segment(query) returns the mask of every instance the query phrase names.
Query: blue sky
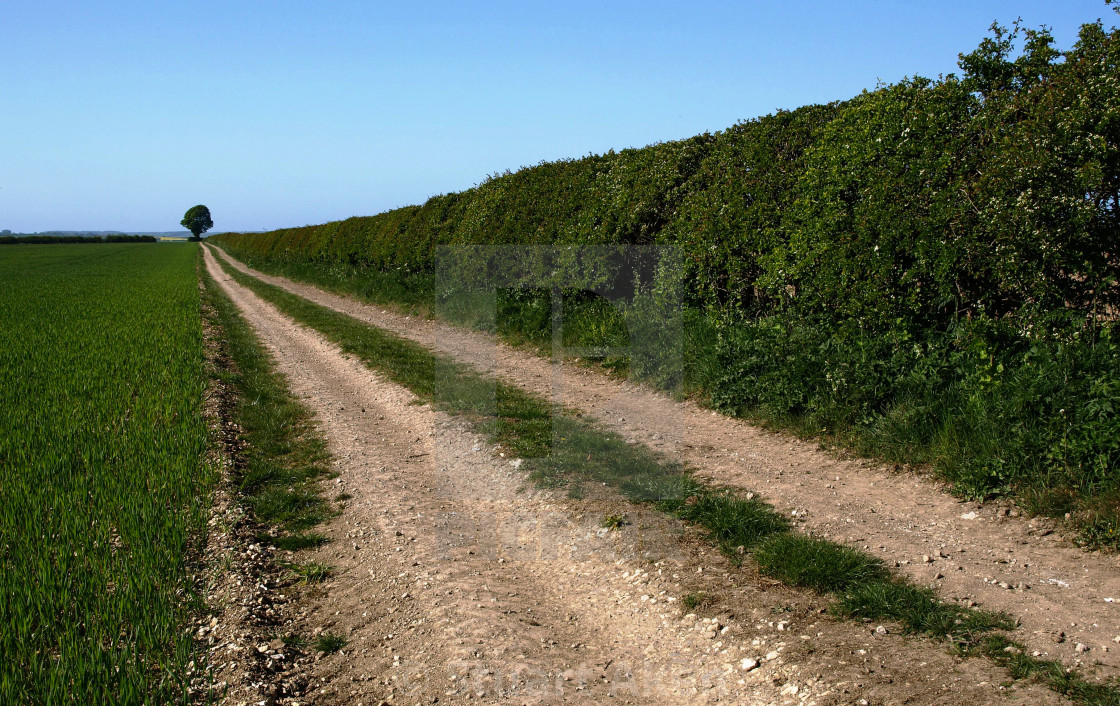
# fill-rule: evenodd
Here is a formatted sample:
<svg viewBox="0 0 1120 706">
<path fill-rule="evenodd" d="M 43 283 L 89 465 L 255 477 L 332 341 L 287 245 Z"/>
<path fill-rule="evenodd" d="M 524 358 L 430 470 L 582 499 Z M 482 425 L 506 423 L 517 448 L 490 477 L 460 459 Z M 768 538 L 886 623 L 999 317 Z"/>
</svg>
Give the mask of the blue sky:
<svg viewBox="0 0 1120 706">
<path fill-rule="evenodd" d="M 0 229 L 29 232 L 57 229 L 174 230 L 188 206 L 206 203 L 219 230 L 247 230 L 317 223 L 422 202 L 431 195 L 471 187 L 489 174 L 549 160 L 682 138 L 784 108 L 844 98 L 907 75 L 955 72 L 957 55 L 975 48 L 993 20 L 1051 26 L 1061 49 L 1073 44 L 1080 24 L 1102 18 L 1108 27 L 1120 21 L 1102 0 L 1022 1 L 670 2 L 373 2 L 71 3 L 5 0 L 0 9 Z"/>
</svg>

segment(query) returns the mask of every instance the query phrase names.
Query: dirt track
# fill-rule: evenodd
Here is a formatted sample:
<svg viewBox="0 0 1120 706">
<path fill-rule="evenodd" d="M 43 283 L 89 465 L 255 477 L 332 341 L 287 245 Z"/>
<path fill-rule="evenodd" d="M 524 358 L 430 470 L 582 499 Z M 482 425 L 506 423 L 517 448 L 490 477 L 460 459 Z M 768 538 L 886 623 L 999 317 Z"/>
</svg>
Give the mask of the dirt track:
<svg viewBox="0 0 1120 706">
<path fill-rule="evenodd" d="M 1057 698 L 1039 686 L 1002 690 L 1005 674 L 984 660 L 956 661 L 941 644 L 891 634 L 873 635 L 874 626 L 834 621 L 822 614 L 823 600 L 734 568 L 672 521 L 628 507 L 633 525 L 615 533 L 599 529 L 600 518 L 622 502 L 608 494 L 577 501 L 523 489 L 521 474 L 457 421 L 414 402 L 411 394 L 381 378 L 221 274 L 207 247 L 207 266 L 269 348 L 296 394 L 313 410 L 339 466 L 338 490 L 353 496 L 326 532 L 333 542 L 300 558 L 337 566 L 335 577 L 311 602 L 298 630 L 339 632 L 350 640 L 344 651 L 315 663 L 312 703 L 447 702 L 498 702 L 759 703 L 992 703 L 1008 698 L 1056 704 Z M 830 503 L 844 503 L 853 489 L 866 485 L 884 504 L 874 519 L 890 518 L 883 532 L 903 521 L 896 543 L 926 530 L 907 526 L 879 483 L 890 483 L 896 496 L 921 482 L 825 459 L 813 450 L 584 371 L 572 370 L 565 382 L 567 399 L 632 437 L 679 454 L 716 479 L 761 488 L 782 507 L 786 487 L 810 499 L 808 524 L 820 531 Z M 305 287 L 288 285 L 298 293 L 469 358 L 493 357 L 493 343 L 483 336 L 398 317 Z M 547 363 L 502 347 L 500 372 L 539 391 L 547 388 Z M 722 598 L 710 608 L 682 617 L 680 598 L 700 590 Z M 839 525 L 850 536 L 877 526 L 861 516 Z M 822 493 L 812 482 L 821 475 L 846 477 Z M 933 504 L 950 504 L 957 516 L 967 509 L 928 490 Z M 960 532 L 1002 524 L 979 520 L 960 524 Z M 935 560 L 932 568 L 970 560 L 971 549 L 961 558 Z M 929 544 L 909 544 L 908 555 L 932 552 Z M 779 461 L 794 458 L 813 469 L 781 467 Z M 759 660 L 760 667 L 744 671 L 742 659 Z M 703 620 L 719 619 L 719 631 Z"/>
<path fill-rule="evenodd" d="M 713 481 L 759 491 L 787 514 L 796 511 L 805 529 L 873 551 L 922 583 L 934 586 L 942 597 L 1011 613 L 1023 622 L 1017 637 L 1045 656 L 1057 657 L 1069 664 L 1100 662 L 1106 674 L 1120 674 L 1120 600 L 1120 556 L 1084 552 L 1052 531 L 1049 521 L 1004 516 L 1002 507 L 963 503 L 926 478 L 892 472 L 862 460 L 840 460 L 807 443 L 772 433 L 637 386 L 620 383 L 578 366 L 565 366 L 562 385 L 564 402 L 593 415 L 623 435 L 675 455 Z M 231 259 L 236 267 L 305 297 L 494 372 L 526 388 L 547 395 L 554 376 L 549 361 L 496 342 L 492 337 L 439 323 L 406 317 L 310 286 L 258 273 Z"/>
</svg>

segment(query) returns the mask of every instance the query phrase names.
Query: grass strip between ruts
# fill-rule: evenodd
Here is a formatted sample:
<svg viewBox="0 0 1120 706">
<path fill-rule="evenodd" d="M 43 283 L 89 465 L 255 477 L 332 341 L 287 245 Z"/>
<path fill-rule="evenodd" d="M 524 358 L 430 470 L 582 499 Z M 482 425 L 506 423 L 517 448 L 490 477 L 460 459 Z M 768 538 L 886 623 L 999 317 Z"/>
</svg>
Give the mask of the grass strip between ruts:
<svg viewBox="0 0 1120 706">
<path fill-rule="evenodd" d="M 633 502 L 646 504 L 705 529 L 711 541 L 733 560 L 749 552 L 762 572 L 794 586 L 834 595 L 833 614 L 856 619 L 897 621 L 906 633 L 923 634 L 949 643 L 961 654 L 982 654 L 1005 666 L 1014 678 L 1036 677 L 1054 690 L 1084 705 L 1120 704 L 1120 692 L 1115 684 L 1093 683 L 1055 661 L 1035 658 L 1003 633 L 1016 625 L 1010 616 L 940 602 L 933 593 L 890 571 L 880 560 L 854 548 L 792 531 L 787 520 L 756 496 L 699 482 L 684 465 L 667 459 L 644 446 L 633 445 L 590 420 L 567 411 L 553 421 L 552 405 L 546 400 L 431 351 L 425 347 L 242 273 L 218 256 L 223 271 L 298 322 L 312 329 L 437 409 L 469 419 L 477 430 L 525 459 L 521 467 L 537 485 L 566 488 L 576 497 L 583 481 L 605 482 Z"/>
<path fill-rule="evenodd" d="M 222 330 L 222 350 L 234 364 L 216 372 L 219 378 L 237 391 L 232 414 L 245 444 L 233 475 L 242 499 L 258 521 L 270 527 L 270 534 L 260 538 L 282 549 L 296 550 L 324 543 L 324 537 L 312 528 L 334 514 L 329 502 L 323 496 L 320 481 L 331 475 L 325 440 L 316 432 L 311 413 L 290 392 L 283 377 L 276 371 L 269 355 L 232 302 L 202 267 L 204 308 L 213 312 L 212 322 Z"/>
</svg>

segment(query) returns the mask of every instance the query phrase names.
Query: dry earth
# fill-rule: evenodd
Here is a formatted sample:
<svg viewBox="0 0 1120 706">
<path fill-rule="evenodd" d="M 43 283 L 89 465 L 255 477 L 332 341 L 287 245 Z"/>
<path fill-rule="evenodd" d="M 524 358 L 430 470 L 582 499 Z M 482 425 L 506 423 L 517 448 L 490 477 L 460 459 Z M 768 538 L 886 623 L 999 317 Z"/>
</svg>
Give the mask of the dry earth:
<svg viewBox="0 0 1120 706">
<path fill-rule="evenodd" d="M 732 566 L 677 522 L 629 505 L 606 491 L 578 501 L 526 488 L 515 463 L 453 418 L 431 409 L 238 285 L 221 272 L 207 247 L 207 266 L 267 346 L 295 393 L 313 410 L 337 462 L 339 491 L 351 495 L 342 514 L 325 529 L 332 542 L 300 557 L 337 567 L 330 582 L 308 596 L 292 627 L 306 636 L 326 631 L 346 636 L 347 647 L 310 665 L 306 702 L 355 704 L 461 702 L 542 703 L 884 703 L 1058 703 L 1057 696 L 1037 685 L 1000 686 L 1007 674 L 984 659 L 958 660 L 937 642 L 876 631 L 874 625 L 833 620 L 823 613 L 824 600 Z M 565 398 L 632 437 L 678 454 L 716 479 L 762 487 L 782 507 L 788 487 L 807 499 L 794 505 L 809 510 L 807 525 L 821 531 L 834 503 L 863 508 L 834 522 L 839 535 L 888 536 L 894 551 L 908 558 L 937 550 L 936 540 L 921 540 L 929 520 L 915 504 L 908 512 L 924 518 L 923 527 L 899 513 L 908 479 L 830 460 L 814 450 L 585 371 L 567 370 Z M 391 314 L 309 288 L 283 283 L 303 295 L 469 359 L 493 358 L 494 344 L 485 337 Z M 521 352 L 500 348 L 501 372 L 537 391 L 547 391 L 548 365 Z M 966 541 L 982 541 L 974 526 L 1007 526 L 981 520 L 955 523 L 972 538 L 944 542 L 954 551 Z M 626 511 L 632 524 L 610 533 L 598 527 L 604 514 Z M 715 599 L 689 615 L 679 607 L 682 597 L 703 593 Z M 971 560 L 981 550 L 972 544 L 962 555 L 935 561 L 930 571 Z M 962 507 L 922 485 L 911 485 L 928 493 L 959 516 Z M 862 485 L 870 489 L 868 500 L 847 497 Z M 833 486 L 823 492 L 811 485 L 814 475 Z M 778 466 L 789 457 L 813 470 Z"/>
</svg>

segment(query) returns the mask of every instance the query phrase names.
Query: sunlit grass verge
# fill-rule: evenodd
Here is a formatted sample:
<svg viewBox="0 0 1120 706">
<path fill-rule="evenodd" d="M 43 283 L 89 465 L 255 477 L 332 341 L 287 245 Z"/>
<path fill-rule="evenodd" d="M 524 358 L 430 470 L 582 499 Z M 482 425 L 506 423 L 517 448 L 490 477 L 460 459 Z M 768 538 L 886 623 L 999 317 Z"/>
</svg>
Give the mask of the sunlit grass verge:
<svg viewBox="0 0 1120 706">
<path fill-rule="evenodd" d="M 223 333 L 223 349 L 234 364 L 217 372 L 221 379 L 237 391 L 233 414 L 245 444 L 233 474 L 243 500 L 258 521 L 273 529 L 264 539 L 282 549 L 296 550 L 321 545 L 326 539 L 312 528 L 333 515 L 330 503 L 324 498 L 320 481 L 331 474 L 325 442 L 314 428 L 310 412 L 290 393 L 282 376 L 277 373 L 268 354 L 233 304 L 202 268 L 206 290 L 203 295 Z"/>
<path fill-rule="evenodd" d="M 983 636 L 995 630 L 1012 630 L 1016 623 L 1006 615 L 971 609 L 938 601 L 932 591 L 895 578 L 880 575 L 870 580 L 850 585 L 839 596 L 832 609 L 835 614 L 847 617 L 898 622 L 906 632 L 923 634 L 950 641 L 962 649 L 970 650 L 979 645 Z"/>
<path fill-rule="evenodd" d="M 424 347 L 314 303 L 242 273 L 221 261 L 226 272 L 298 322 L 310 327 L 435 408 L 467 418 L 479 432 L 525 459 L 521 467 L 539 486 L 578 488 L 587 481 L 613 486 L 632 502 L 646 504 L 702 528 L 712 542 L 735 563 L 751 553 L 761 572 L 795 586 L 837 596 L 832 612 L 843 617 L 900 623 L 904 631 L 947 642 L 962 653 L 987 655 L 1003 664 L 1007 653 L 994 654 L 987 648 L 991 638 L 1016 627 L 1009 616 L 942 603 L 930 592 L 894 575 L 879 560 L 859 550 L 821 538 L 794 533 L 785 519 L 760 498 L 705 484 L 694 478 L 686 467 L 604 429 L 587 418 L 566 412 L 554 420 L 552 406 L 545 400 L 434 353 Z M 1075 672 L 1065 672 L 1064 683 L 1080 685 L 1061 692 L 1081 703 L 1111 704 L 1101 696 L 1120 697 L 1115 685 L 1092 685 Z M 1025 676 L 1042 676 L 1041 667 Z M 694 606 L 708 601 L 697 597 Z M 1042 679 L 1054 689 L 1057 683 Z"/>
<path fill-rule="evenodd" d="M 839 596 L 832 608 L 834 614 L 849 618 L 897 622 L 907 632 L 939 637 L 948 642 L 962 655 L 984 655 L 1004 667 L 1014 679 L 1035 679 L 1074 702 L 1094 706 L 1120 706 L 1120 693 L 1115 682 L 1095 683 L 1088 681 L 1079 671 L 1069 669 L 1057 661 L 1038 658 L 1028 653 L 1023 645 L 1009 638 L 1005 632 L 1015 628 L 1015 621 L 1006 615 L 974 610 L 938 601 L 931 591 L 891 577 L 855 585 Z"/>
</svg>

